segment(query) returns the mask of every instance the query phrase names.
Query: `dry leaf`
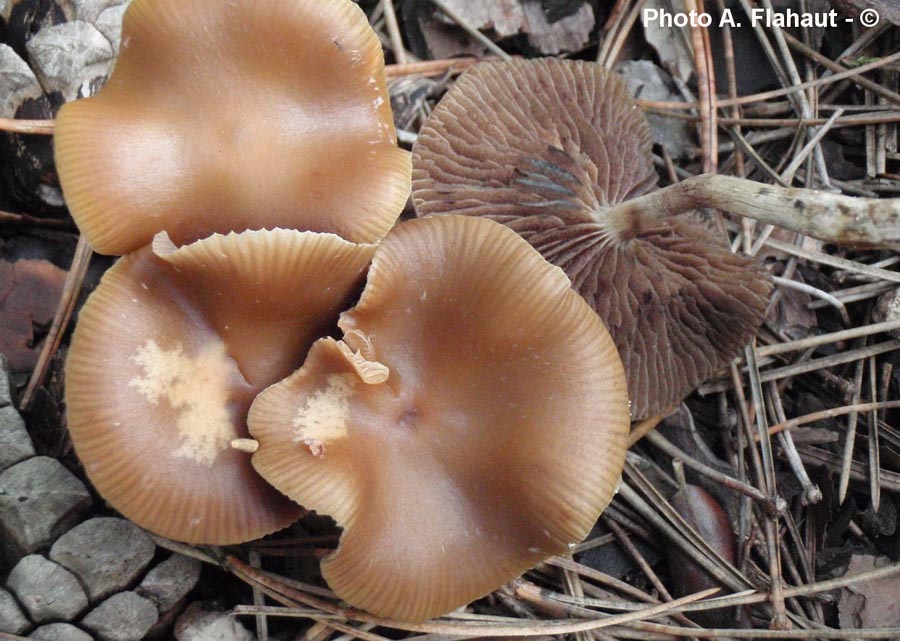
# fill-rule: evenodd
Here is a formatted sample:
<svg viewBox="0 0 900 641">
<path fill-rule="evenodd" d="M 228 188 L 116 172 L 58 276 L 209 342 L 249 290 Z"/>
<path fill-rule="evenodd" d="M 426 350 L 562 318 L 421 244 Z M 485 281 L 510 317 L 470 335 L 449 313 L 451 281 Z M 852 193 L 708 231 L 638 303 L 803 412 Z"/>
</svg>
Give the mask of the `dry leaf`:
<svg viewBox="0 0 900 641">
<path fill-rule="evenodd" d="M 682 96 L 678 91 L 670 74 L 649 60 L 628 60 L 618 64 L 615 69 L 624 76 L 630 93 L 636 98 L 657 101 L 683 102 Z M 647 114 L 654 142 L 663 146 L 674 159 L 686 159 L 694 157 L 697 147 L 696 136 L 692 131 L 692 126 L 687 122 L 651 113 Z"/>
<path fill-rule="evenodd" d="M 671 75 L 680 79 L 685 82 L 689 81 L 694 71 L 694 61 L 688 31 L 678 27 L 661 25 L 656 21 L 646 21 L 644 25 L 644 34 L 647 41 L 656 52 L 662 65 Z M 651 9 L 675 14 L 686 13 L 684 0 L 674 0 L 671 4 L 662 0 L 646 0 L 644 7 L 645 12 Z"/>
<path fill-rule="evenodd" d="M 500 40 L 520 34 L 526 34 L 530 45 L 545 54 L 578 51 L 586 46 L 595 27 L 594 11 L 589 3 L 584 3 L 573 12 L 568 5 L 552 12 L 553 21 L 540 0 L 488 0 L 476 3 L 462 0 L 445 0 L 448 9 L 468 25 L 485 32 L 493 39 Z M 448 17 L 437 11 L 431 19 L 422 22 L 421 29 L 432 55 L 437 58 L 459 55 L 482 55 L 487 51 L 483 45 L 474 41 Z"/>
<path fill-rule="evenodd" d="M 35 344 L 34 327 L 49 324 L 56 310 L 62 291 L 66 272 L 45 260 L 24 259 L 14 262 L 0 261 L 0 344 L 0 353 L 7 355 L 12 372 L 26 372 L 31 370 L 36 362 L 38 351 Z"/>
<path fill-rule="evenodd" d="M 900 576 L 894 575 L 881 579 L 860 581 L 841 589 L 838 604 L 840 627 L 846 629 L 892 627 L 900 625 L 900 601 L 897 597 L 900 592 Z M 892 562 L 887 556 L 853 555 L 845 575 L 850 576 L 885 566 Z"/>
<path fill-rule="evenodd" d="M 517 34 L 523 30 L 527 24 L 523 9 L 519 0 L 485 0 L 481 2 L 470 2 L 466 0 L 445 0 L 445 5 L 461 19 L 478 30 L 491 30 L 501 39 Z"/>
<path fill-rule="evenodd" d="M 734 532 L 731 527 L 728 515 L 720 504 L 700 486 L 687 484 L 670 498 L 670 502 L 678 514 L 720 555 L 730 563 L 735 563 L 736 555 L 736 544 Z M 678 548 L 674 547 L 669 550 L 667 558 L 673 595 L 683 596 L 721 585 L 696 562 Z M 731 608 L 710 611 L 690 613 L 689 618 L 703 626 L 725 628 L 729 627 L 735 621 L 735 613 Z"/>
<path fill-rule="evenodd" d="M 525 31 L 528 35 L 529 44 L 545 54 L 557 54 L 561 52 L 578 51 L 587 45 L 595 25 L 594 12 L 590 4 L 583 4 L 575 13 L 552 23 L 540 4 L 532 1 L 523 3 L 527 24 Z"/>
</svg>

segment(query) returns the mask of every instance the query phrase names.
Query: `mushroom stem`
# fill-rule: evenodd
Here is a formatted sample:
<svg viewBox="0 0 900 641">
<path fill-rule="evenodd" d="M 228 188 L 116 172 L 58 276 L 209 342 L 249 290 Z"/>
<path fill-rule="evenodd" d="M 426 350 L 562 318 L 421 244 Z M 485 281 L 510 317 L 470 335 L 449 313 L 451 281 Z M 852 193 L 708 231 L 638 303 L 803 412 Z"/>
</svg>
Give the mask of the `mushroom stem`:
<svg viewBox="0 0 900 641">
<path fill-rule="evenodd" d="M 789 229 L 827 242 L 862 247 L 900 249 L 900 199 L 876 199 L 852 197 L 821 191 L 764 184 L 744 179 L 720 175 L 703 174 L 611 207 L 603 212 L 609 226 L 623 240 L 635 237 L 645 230 L 656 225 L 667 217 L 706 207 L 718 209 Z"/>
<path fill-rule="evenodd" d="M 237 438 L 232 440 L 230 444 L 232 449 L 233 449 L 252 454 L 256 452 L 259 447 L 259 442 L 251 438 Z"/>
</svg>

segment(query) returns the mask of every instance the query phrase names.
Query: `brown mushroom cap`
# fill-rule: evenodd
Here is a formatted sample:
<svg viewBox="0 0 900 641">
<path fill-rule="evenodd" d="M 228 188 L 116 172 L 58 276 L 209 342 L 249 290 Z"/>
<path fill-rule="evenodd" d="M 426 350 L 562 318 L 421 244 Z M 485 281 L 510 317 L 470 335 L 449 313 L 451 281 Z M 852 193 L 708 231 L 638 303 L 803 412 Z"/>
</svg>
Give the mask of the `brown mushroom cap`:
<svg viewBox="0 0 900 641">
<path fill-rule="evenodd" d="M 649 417 L 674 404 L 737 354 L 762 322 L 772 285 L 761 263 L 732 253 L 725 243 L 702 226 L 684 218 L 636 231 L 625 241 L 603 220 L 606 208 L 650 191 L 656 182 L 651 156 L 649 124 L 630 98 L 622 80 L 593 63 L 548 58 L 479 64 L 467 71 L 443 98 L 422 128 L 413 150 L 413 199 L 418 215 L 455 213 L 488 217 L 515 229 L 548 260 L 564 269 L 575 288 L 600 315 L 619 349 L 628 377 L 633 419 Z"/>
<path fill-rule="evenodd" d="M 324 577 L 340 597 L 361 608 L 395 619 L 419 620 L 448 611 L 481 596 L 585 536 L 614 493 L 622 469 L 629 421 L 624 374 L 614 346 L 598 317 L 570 287 L 568 279 L 507 228 L 487 220 L 452 216 L 404 222 L 389 233 L 376 252 L 360 304 L 340 317 L 343 341 L 326 338 L 315 343 L 302 369 L 260 394 L 251 409 L 247 424 L 260 445 L 252 463 L 269 482 L 306 507 L 333 516 L 344 529 L 339 549 L 323 562 Z"/>
<path fill-rule="evenodd" d="M 382 49 L 363 12 L 349 0 L 242 0 L 211 2 L 204 0 L 135 0 L 125 14 L 120 57 L 107 85 L 94 97 L 66 104 L 59 113 L 55 135 L 56 161 L 64 193 L 73 217 L 94 248 L 101 253 L 124 254 L 148 243 L 157 232 L 165 230 L 178 246 L 214 233 L 276 227 L 332 232 L 354 242 L 372 242 L 386 233 L 404 206 L 409 192 L 410 155 L 397 147 L 384 73 Z"/>
<path fill-rule="evenodd" d="M 311 343 L 328 332 L 360 284 L 375 247 L 353 244 L 330 234 L 277 230 L 214 236 L 177 250 L 162 235 L 151 245 L 125 257 L 109 270 L 81 311 L 66 365 L 66 398 L 69 429 L 78 455 L 95 487 L 117 510 L 143 527 L 170 538 L 194 543 L 229 544 L 256 538 L 289 525 L 301 513 L 298 507 L 264 482 L 252 468 L 248 454 L 231 449 L 231 440 L 247 436 L 246 413 L 259 391 L 293 371 L 302 362 Z"/>
</svg>

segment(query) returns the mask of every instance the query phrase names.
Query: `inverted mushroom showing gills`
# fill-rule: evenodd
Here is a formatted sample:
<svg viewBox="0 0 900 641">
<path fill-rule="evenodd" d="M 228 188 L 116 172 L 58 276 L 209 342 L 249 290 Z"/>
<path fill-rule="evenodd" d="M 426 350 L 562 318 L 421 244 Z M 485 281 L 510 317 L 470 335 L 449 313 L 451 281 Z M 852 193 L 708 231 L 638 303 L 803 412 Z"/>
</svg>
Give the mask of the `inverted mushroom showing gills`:
<svg viewBox="0 0 900 641">
<path fill-rule="evenodd" d="M 335 592 L 353 605 L 395 619 L 420 620 L 449 611 L 487 593 L 551 555 L 562 553 L 585 536 L 614 493 L 623 465 L 629 419 L 624 373 L 613 343 L 596 314 L 571 288 L 568 279 L 511 231 L 489 220 L 451 216 L 405 222 L 389 233 L 376 252 L 360 302 L 340 317 L 343 340 L 318 340 L 301 369 L 263 392 L 252 405 L 247 424 L 260 445 L 252 464 L 273 485 L 304 506 L 332 516 L 344 529 L 338 550 L 323 562 L 324 577 Z"/>
<path fill-rule="evenodd" d="M 252 401 L 262 389 L 292 372 L 302 363 L 312 342 L 329 333 L 360 285 L 375 247 L 350 243 L 330 234 L 277 230 L 214 236 L 176 250 L 162 234 L 150 245 L 125 257 L 108 271 L 81 311 L 66 365 L 66 397 L 68 425 L 77 454 L 96 489 L 120 512 L 144 528 L 170 538 L 193 543 L 232 544 L 259 537 L 288 525 L 300 515 L 299 507 L 269 486 L 252 468 L 248 454 L 231 448 L 232 440 L 247 437 L 246 415 Z"/>
<path fill-rule="evenodd" d="M 680 400 L 739 351 L 762 322 L 772 285 L 761 263 L 732 253 L 723 241 L 687 217 L 647 221 L 628 215 L 621 205 L 655 188 L 649 124 L 628 95 L 623 81 L 594 63 L 553 59 L 482 63 L 467 71 L 440 102 L 422 128 L 413 150 L 413 200 L 419 216 L 451 213 L 488 217 L 514 229 L 551 262 L 563 268 L 575 288 L 600 315 L 619 349 L 628 378 L 633 417 L 638 420 L 658 413 Z"/>
<path fill-rule="evenodd" d="M 390 229 L 409 196 L 410 155 L 397 147 L 387 91 L 381 45 L 364 14 L 351 0 L 134 0 L 125 14 L 120 55 L 107 85 L 96 96 L 67 104 L 60 110 L 55 135 L 56 161 L 66 201 L 77 224 L 93 247 L 103 254 L 123 254 L 147 244 L 158 231 L 166 231 L 178 246 L 214 233 L 278 227 L 335 233 L 354 242 L 374 242 Z"/>
</svg>

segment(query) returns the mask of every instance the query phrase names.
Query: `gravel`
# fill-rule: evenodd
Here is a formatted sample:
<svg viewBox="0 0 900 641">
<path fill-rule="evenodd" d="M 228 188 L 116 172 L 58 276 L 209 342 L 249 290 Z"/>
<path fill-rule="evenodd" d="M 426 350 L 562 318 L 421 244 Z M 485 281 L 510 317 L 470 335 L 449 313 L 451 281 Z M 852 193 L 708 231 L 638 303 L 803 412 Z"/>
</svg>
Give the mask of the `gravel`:
<svg viewBox="0 0 900 641">
<path fill-rule="evenodd" d="M 35 450 L 22 418 L 13 406 L 0 407 L 0 472 L 19 462 L 35 455 Z"/>
<path fill-rule="evenodd" d="M 117 593 L 104 601 L 92 611 L 83 619 L 82 624 L 94 633 L 99 641 L 140 641 L 158 619 L 156 606 L 149 600 L 131 591 Z"/>
<path fill-rule="evenodd" d="M 78 521 L 80 516 L 91 506 L 91 498 L 83 483 L 54 458 L 37 456 L 18 463 L 0 473 L 0 547 L 10 566 L 23 557 L 48 546 Z"/>
<path fill-rule="evenodd" d="M 14 567 L 7 580 L 7 586 L 23 606 L 31 620 L 37 623 L 72 620 L 88 607 L 88 598 L 80 584 L 73 574 L 61 566 L 40 555 L 30 555 L 25 557 Z"/>
<path fill-rule="evenodd" d="M 95 602 L 117 592 L 128 589 L 138 578 L 152 560 L 155 552 L 155 545 L 143 530 L 125 519 L 112 517 L 101 517 L 87 520 L 62 535 L 51 548 L 49 557 L 73 572 L 83 584 L 91 601 Z"/>
</svg>

